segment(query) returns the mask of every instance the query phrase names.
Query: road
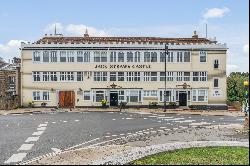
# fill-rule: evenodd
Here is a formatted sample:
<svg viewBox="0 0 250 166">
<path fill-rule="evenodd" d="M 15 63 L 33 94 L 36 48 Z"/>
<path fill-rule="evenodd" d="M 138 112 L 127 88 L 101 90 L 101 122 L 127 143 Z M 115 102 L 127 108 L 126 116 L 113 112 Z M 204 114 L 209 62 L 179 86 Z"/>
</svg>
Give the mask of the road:
<svg viewBox="0 0 250 166">
<path fill-rule="evenodd" d="M 54 152 L 88 146 L 113 139 L 128 135 L 139 134 L 143 131 L 157 132 L 163 130 L 184 129 L 199 126 L 238 124 L 243 124 L 244 117 L 198 115 L 176 114 L 163 114 L 139 113 L 117 112 L 84 112 L 74 113 L 66 112 L 62 113 L 58 112 L 56 113 L 19 114 L 6 115 L 0 116 L 0 164 L 15 164 L 32 159 L 39 156 Z"/>
</svg>

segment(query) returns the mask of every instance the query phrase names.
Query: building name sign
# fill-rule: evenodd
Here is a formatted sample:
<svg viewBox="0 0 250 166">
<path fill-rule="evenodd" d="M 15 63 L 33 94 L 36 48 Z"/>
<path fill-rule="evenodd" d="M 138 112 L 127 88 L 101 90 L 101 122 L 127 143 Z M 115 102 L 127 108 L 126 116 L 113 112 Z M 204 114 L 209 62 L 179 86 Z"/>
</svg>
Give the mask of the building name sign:
<svg viewBox="0 0 250 166">
<path fill-rule="evenodd" d="M 108 69 L 106 68 L 115 69 L 121 68 L 124 69 L 128 69 L 132 68 L 133 70 L 133 68 L 136 69 L 150 69 L 151 67 L 151 65 L 96 65 L 95 68 Z"/>
</svg>

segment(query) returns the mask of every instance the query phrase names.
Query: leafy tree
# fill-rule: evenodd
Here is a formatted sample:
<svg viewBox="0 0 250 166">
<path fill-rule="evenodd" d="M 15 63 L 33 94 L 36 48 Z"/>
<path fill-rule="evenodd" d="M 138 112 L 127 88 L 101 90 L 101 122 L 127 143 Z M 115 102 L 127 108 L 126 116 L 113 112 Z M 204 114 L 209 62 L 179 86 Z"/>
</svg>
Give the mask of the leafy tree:
<svg viewBox="0 0 250 166">
<path fill-rule="evenodd" d="M 232 72 L 227 78 L 227 100 L 230 101 L 238 101 L 242 102 L 244 98 L 244 95 L 246 90 L 244 86 L 243 82 L 247 80 L 248 82 L 249 80 L 249 74 L 248 72 L 244 73 L 236 72 Z"/>
</svg>

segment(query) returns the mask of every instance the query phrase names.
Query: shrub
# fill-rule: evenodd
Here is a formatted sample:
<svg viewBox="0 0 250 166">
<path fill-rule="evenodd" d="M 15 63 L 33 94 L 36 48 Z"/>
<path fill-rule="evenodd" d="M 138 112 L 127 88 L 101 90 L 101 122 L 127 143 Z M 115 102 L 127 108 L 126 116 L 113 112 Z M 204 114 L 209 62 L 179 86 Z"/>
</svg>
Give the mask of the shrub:
<svg viewBox="0 0 250 166">
<path fill-rule="evenodd" d="M 167 105 L 172 106 L 176 106 L 177 105 L 176 102 L 169 102 L 169 104 Z"/>
</svg>

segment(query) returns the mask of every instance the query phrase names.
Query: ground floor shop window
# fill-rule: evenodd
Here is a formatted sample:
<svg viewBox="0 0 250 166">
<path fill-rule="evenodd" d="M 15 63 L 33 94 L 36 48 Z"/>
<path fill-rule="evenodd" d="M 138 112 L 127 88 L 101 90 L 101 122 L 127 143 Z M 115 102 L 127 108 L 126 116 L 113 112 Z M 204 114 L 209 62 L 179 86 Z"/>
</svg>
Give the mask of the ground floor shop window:
<svg viewBox="0 0 250 166">
<path fill-rule="evenodd" d="M 192 91 L 193 95 L 192 94 L 193 98 L 193 101 L 198 102 L 203 102 L 207 101 L 207 90 L 197 90 L 199 89 L 195 90 Z"/>
<path fill-rule="evenodd" d="M 105 99 L 105 92 L 103 91 L 96 91 L 95 94 L 95 102 L 100 102 Z"/>
<path fill-rule="evenodd" d="M 129 90 L 127 96 L 127 101 L 130 102 L 141 102 L 141 90 Z"/>
</svg>

